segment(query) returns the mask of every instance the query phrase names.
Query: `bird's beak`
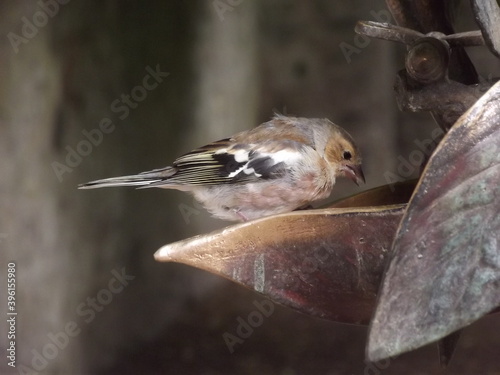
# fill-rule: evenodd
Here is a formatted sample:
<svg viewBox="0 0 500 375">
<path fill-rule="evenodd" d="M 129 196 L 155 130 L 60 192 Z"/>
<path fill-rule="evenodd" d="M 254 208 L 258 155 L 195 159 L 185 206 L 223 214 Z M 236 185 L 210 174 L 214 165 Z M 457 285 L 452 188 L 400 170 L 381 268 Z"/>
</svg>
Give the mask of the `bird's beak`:
<svg viewBox="0 0 500 375">
<path fill-rule="evenodd" d="M 359 186 L 361 182 L 362 183 L 365 183 L 365 179 L 364 174 L 360 165 L 345 164 L 342 168 L 342 170 L 344 174 L 344 176 L 350 179 Z"/>
</svg>

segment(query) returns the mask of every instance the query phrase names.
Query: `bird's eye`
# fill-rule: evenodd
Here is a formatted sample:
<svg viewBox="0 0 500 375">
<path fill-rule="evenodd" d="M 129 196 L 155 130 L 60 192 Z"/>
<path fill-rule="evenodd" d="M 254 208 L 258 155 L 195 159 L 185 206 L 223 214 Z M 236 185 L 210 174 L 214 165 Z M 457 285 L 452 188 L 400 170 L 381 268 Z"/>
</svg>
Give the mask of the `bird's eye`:
<svg viewBox="0 0 500 375">
<path fill-rule="evenodd" d="M 351 152 L 347 151 L 344 151 L 343 154 L 343 159 L 348 160 L 349 160 L 353 157 L 352 156 Z"/>
</svg>

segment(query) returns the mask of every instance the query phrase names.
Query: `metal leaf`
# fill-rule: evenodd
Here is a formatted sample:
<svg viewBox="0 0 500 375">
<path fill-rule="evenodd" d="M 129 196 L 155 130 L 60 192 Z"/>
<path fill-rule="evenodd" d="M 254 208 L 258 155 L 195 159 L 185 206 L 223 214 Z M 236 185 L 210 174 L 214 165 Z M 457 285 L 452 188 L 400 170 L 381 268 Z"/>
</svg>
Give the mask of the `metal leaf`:
<svg viewBox="0 0 500 375">
<path fill-rule="evenodd" d="M 307 210 L 269 217 L 228 227 L 210 234 L 199 236 L 165 246 L 156 252 L 155 257 L 157 261 L 171 261 L 183 263 L 220 275 L 263 294 L 274 301 L 307 314 L 340 322 L 366 325 L 373 313 L 377 292 L 386 263 L 386 259 L 403 212 L 405 205 L 375 207 Z"/>
<path fill-rule="evenodd" d="M 330 205 L 329 208 L 342 208 L 365 207 L 382 206 L 386 205 L 407 204 L 417 184 L 418 180 L 407 180 L 409 181 L 400 182 L 388 185 L 377 187 L 349 197 L 345 198 Z"/>
<path fill-rule="evenodd" d="M 500 58 L 500 29 L 498 24 L 500 17 L 500 9 L 496 0 L 471 0 L 472 8 L 477 22 L 481 29 L 484 38 L 491 52 Z"/>
<path fill-rule="evenodd" d="M 434 341 L 476 320 L 500 304 L 500 126 L 500 84 L 497 83 L 460 118 L 443 140 L 432 156 L 411 199 L 395 240 L 391 261 L 383 282 L 380 297 L 369 334 L 367 354 L 369 360 L 375 361 L 413 349 Z"/>
</svg>

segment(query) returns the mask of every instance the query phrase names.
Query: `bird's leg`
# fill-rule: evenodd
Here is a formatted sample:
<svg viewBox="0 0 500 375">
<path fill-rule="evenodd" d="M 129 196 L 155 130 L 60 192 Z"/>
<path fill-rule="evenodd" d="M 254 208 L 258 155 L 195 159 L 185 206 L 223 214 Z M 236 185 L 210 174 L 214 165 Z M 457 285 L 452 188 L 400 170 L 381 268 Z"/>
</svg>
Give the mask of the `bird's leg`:
<svg viewBox="0 0 500 375">
<path fill-rule="evenodd" d="M 246 222 L 249 220 L 240 212 L 242 211 L 236 210 L 235 211 L 236 215 L 244 222 Z"/>
</svg>

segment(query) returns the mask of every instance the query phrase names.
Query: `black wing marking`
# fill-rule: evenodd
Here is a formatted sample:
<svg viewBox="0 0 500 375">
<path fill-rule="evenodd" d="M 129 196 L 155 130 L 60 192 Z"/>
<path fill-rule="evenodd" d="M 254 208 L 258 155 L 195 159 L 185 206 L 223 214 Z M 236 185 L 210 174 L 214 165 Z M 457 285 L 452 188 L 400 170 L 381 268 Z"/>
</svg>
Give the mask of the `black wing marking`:
<svg viewBox="0 0 500 375">
<path fill-rule="evenodd" d="M 263 179 L 270 179 L 282 177 L 286 172 L 286 166 L 285 162 L 277 162 L 270 156 L 256 152 L 257 151 L 251 151 L 249 155 L 249 161 L 246 166 L 245 164 L 244 171 L 239 173 L 245 173 L 245 171 L 251 171 L 258 176 Z"/>
<path fill-rule="evenodd" d="M 178 158 L 173 165 L 177 172 L 163 181 L 152 184 L 158 186 L 163 184 L 200 185 L 209 185 L 247 182 L 282 177 L 286 172 L 286 162 L 274 160 L 272 156 L 258 151 L 255 145 L 236 144 L 230 139 L 225 139 L 194 150 Z"/>
<path fill-rule="evenodd" d="M 234 147 L 234 141 L 228 138 L 207 145 L 194 150 L 182 156 L 175 160 L 174 166 L 177 170 L 176 174 L 168 179 L 167 183 L 180 184 L 208 185 L 227 183 L 232 182 L 228 175 L 237 169 L 246 162 L 236 162 L 235 155 L 226 152 Z"/>
</svg>

